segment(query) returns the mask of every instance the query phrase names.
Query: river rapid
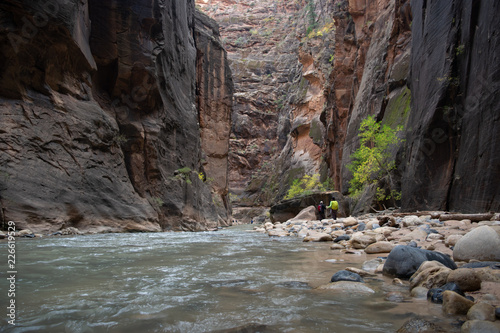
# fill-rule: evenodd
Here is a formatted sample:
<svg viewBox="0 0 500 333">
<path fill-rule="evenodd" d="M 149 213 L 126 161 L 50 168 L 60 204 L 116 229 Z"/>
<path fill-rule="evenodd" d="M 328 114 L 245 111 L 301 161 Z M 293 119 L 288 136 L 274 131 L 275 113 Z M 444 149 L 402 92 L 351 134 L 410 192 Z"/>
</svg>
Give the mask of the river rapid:
<svg viewBox="0 0 500 333">
<path fill-rule="evenodd" d="M 359 295 L 315 289 L 318 285 L 326 284 L 335 272 L 349 266 L 361 268 L 362 261 L 373 258 L 365 254 L 341 255 L 333 251 L 325 243 L 304 243 L 296 238 L 270 238 L 266 235 L 250 231 L 251 225 L 233 227 L 215 232 L 189 233 L 172 232 L 160 233 L 109 234 L 29 239 L 17 239 L 16 326 L 7 325 L 7 315 L 2 313 L 2 332 L 232 332 L 393 332 L 416 313 L 430 318 L 441 308 L 424 300 L 399 303 L 384 300 L 385 295 L 394 287 L 389 279 L 380 276 L 365 280 L 376 293 Z M 7 302 L 6 263 L 2 262 L 0 289 L 3 313 Z M 0 251 L 6 259 L 7 243 L 0 243 Z"/>
</svg>

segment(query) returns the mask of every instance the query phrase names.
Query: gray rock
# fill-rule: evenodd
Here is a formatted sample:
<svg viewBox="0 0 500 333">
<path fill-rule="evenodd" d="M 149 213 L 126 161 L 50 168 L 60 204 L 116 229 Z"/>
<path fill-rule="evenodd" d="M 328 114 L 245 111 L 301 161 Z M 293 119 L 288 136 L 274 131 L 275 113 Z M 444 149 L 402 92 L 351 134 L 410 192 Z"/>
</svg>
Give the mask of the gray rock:
<svg viewBox="0 0 500 333">
<path fill-rule="evenodd" d="M 457 267 L 455 263 L 447 256 L 439 252 L 430 251 L 411 247 L 409 246 L 397 245 L 390 253 L 384 265 L 383 273 L 387 275 L 403 278 L 408 278 L 413 275 L 424 261 L 430 261 L 434 260 L 440 262 L 450 269 L 456 269 Z"/>
<path fill-rule="evenodd" d="M 453 251 L 453 259 L 460 261 L 468 261 L 472 259 L 483 261 L 500 261 L 500 235 L 492 228 L 488 226 L 482 226 L 472 230 L 457 241 Z"/>
<path fill-rule="evenodd" d="M 356 273 L 345 270 L 342 270 L 337 272 L 332 276 L 331 281 L 332 282 L 346 281 L 357 282 L 364 282 L 364 281 L 360 275 Z"/>
</svg>

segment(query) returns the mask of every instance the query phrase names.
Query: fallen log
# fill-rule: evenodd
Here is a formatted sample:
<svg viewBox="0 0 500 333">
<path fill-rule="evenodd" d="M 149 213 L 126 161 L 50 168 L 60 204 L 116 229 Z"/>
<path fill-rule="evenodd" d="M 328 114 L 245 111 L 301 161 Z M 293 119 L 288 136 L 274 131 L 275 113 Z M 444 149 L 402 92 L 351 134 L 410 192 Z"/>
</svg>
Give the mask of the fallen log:
<svg viewBox="0 0 500 333">
<path fill-rule="evenodd" d="M 490 212 L 491 213 L 473 214 L 442 214 L 439 216 L 439 220 L 441 221 L 456 220 L 460 221 L 461 220 L 466 220 L 464 219 L 470 220 L 473 222 L 488 221 L 492 219 L 494 215 L 494 213 Z"/>
</svg>

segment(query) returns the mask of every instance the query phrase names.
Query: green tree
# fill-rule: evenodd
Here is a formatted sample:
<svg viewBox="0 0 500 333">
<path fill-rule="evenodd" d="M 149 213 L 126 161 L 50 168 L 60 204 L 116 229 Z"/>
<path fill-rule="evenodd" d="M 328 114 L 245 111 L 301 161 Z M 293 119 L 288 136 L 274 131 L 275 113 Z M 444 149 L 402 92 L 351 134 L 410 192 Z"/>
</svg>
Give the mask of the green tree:
<svg viewBox="0 0 500 333">
<path fill-rule="evenodd" d="M 305 175 L 299 179 L 295 179 L 292 184 L 284 199 L 286 200 L 301 196 L 309 195 L 315 192 L 320 192 L 333 189 L 333 182 L 331 179 L 327 179 L 325 182 L 321 183 L 319 174 L 314 174 L 313 176 Z"/>
<path fill-rule="evenodd" d="M 350 185 L 349 192 L 351 196 L 358 197 L 366 186 L 377 183 L 383 178 L 387 176 L 389 189 L 388 192 L 383 189 L 377 187 L 376 199 L 380 202 L 387 200 L 391 200 L 394 205 L 396 200 L 400 200 L 400 193 L 394 189 L 394 183 L 390 171 L 396 168 L 395 161 L 392 157 L 390 150 L 391 146 L 397 145 L 404 141 L 397 134 L 402 130 L 402 126 L 399 126 L 395 129 L 376 121 L 374 116 L 369 116 L 361 122 L 359 132 L 360 146 L 351 156 L 352 162 L 347 166 L 354 176 L 350 181 Z"/>
</svg>

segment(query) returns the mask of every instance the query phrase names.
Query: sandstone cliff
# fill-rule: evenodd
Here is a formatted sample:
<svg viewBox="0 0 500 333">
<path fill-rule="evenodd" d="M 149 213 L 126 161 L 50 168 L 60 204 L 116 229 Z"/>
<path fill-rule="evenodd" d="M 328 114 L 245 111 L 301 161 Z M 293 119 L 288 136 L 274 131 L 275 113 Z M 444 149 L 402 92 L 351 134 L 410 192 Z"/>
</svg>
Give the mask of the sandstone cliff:
<svg viewBox="0 0 500 333">
<path fill-rule="evenodd" d="M 425 209 L 444 209 L 471 212 L 499 209 L 498 162 L 499 147 L 496 139 L 498 102 L 495 93 L 498 89 L 497 67 L 496 63 L 498 26 L 494 13 L 498 13 L 498 5 L 490 1 L 469 2 L 457 0 L 447 2 L 398 0 L 367 1 L 349 0 L 247 1 L 199 0 L 199 5 L 222 24 L 222 34 L 235 76 L 236 101 L 233 122 L 230 186 L 239 197 L 238 205 L 267 204 L 282 198 L 293 180 L 304 174 L 318 173 L 333 178 L 336 189 L 346 195 L 352 175 L 347 169 L 351 155 L 359 146 L 358 134 L 360 122 L 370 115 L 390 126 L 403 125 L 405 142 L 391 151 L 398 165 L 392 176 L 402 193 L 401 207 L 406 210 Z M 369 211 L 375 193 L 373 186 L 364 194 L 354 212 Z M 278 148 L 269 151 L 267 142 Z"/>
<path fill-rule="evenodd" d="M 227 135 L 222 130 L 217 138 L 210 135 L 210 127 L 199 125 L 207 118 L 218 116 L 217 127 L 230 119 L 232 85 L 223 50 L 208 52 L 219 45 L 216 27 L 198 27 L 195 34 L 195 12 L 194 1 L 82 1 L 12 1 L 0 3 L 0 38 L 2 66 L 0 72 L 0 115 L 3 126 L 0 135 L 1 200 L 3 220 L 16 220 L 20 229 L 27 226 L 34 230 L 52 230 L 72 226 L 85 229 L 119 231 L 152 231 L 164 229 L 200 230 L 229 222 L 226 175 L 218 171 L 227 155 Z M 202 84 L 215 78 L 220 84 L 214 89 L 200 89 Z M 211 142 L 218 147 L 217 162 L 212 161 Z M 220 110 L 200 105 L 225 105 Z M 207 43 L 206 31 L 215 33 Z M 207 61 L 214 61 L 218 65 L 211 67 Z M 215 189 L 216 197 L 212 197 L 211 188 Z"/>
</svg>

